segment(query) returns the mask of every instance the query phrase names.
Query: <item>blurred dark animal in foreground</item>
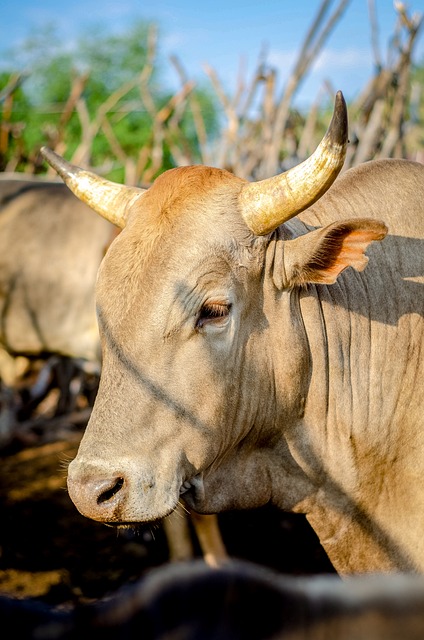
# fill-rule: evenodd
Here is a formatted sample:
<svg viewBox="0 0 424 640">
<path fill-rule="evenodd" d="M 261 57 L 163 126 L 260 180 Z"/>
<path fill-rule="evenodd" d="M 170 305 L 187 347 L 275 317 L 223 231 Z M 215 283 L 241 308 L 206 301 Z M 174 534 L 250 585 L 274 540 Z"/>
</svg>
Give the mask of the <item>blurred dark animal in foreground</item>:
<svg viewBox="0 0 424 640">
<path fill-rule="evenodd" d="M 210 569 L 201 560 L 166 566 L 154 569 L 139 582 L 124 587 L 104 600 L 65 611 L 56 610 L 38 602 L 0 597 L 0 614 L 4 628 L 13 629 L 13 635 L 21 640 L 44 638 L 51 640 L 89 640 L 97 634 L 104 640 L 171 640 L 304 640 L 312 638 L 323 640 L 400 640 L 421 640 L 424 636 L 424 578 L 411 575 L 354 577 L 342 582 L 338 576 L 297 577 L 285 576 L 247 562 L 235 561 L 217 569 Z"/>
</svg>

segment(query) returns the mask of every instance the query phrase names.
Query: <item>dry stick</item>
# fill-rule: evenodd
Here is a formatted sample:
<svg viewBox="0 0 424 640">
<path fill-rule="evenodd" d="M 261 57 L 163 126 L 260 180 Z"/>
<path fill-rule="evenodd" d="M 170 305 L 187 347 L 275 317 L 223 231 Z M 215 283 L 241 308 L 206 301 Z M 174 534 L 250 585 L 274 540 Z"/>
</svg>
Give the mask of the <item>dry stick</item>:
<svg viewBox="0 0 424 640">
<path fill-rule="evenodd" d="M 240 112 L 240 104 L 245 90 L 244 71 L 245 66 L 242 58 L 240 62 L 237 80 L 236 89 L 230 102 L 230 113 L 232 117 L 228 122 L 227 134 L 227 156 L 223 166 L 239 175 L 240 177 L 244 177 L 242 166 L 243 162 L 243 138 L 241 129 L 243 125 L 243 118 Z"/>
<path fill-rule="evenodd" d="M 358 141 L 356 147 L 352 144 L 348 146 L 344 169 L 349 168 L 372 158 L 379 141 L 379 136 L 384 127 L 383 123 L 384 109 L 387 94 L 393 79 L 393 75 L 391 71 L 383 68 L 378 75 L 373 77 L 359 98 L 350 108 L 352 125 L 351 124 L 350 139 L 352 140 L 356 138 Z M 380 123 L 377 122 L 380 117 Z"/>
<path fill-rule="evenodd" d="M 311 26 L 301 50 L 298 60 L 285 88 L 276 113 L 272 141 L 265 153 L 264 159 L 260 173 L 263 178 L 273 175 L 277 172 L 279 155 L 281 142 L 288 118 L 291 101 L 302 79 L 311 65 L 318 55 L 330 33 L 339 19 L 340 19 L 350 0 L 340 0 L 339 4 L 322 29 L 321 34 L 317 34 L 321 22 L 325 11 L 329 4 L 328 0 L 324 0 L 319 9 L 317 16 Z M 317 39 L 316 44 L 311 43 L 316 36 Z"/>
<path fill-rule="evenodd" d="M 165 139 L 167 143 L 175 164 L 177 166 L 187 166 L 197 164 L 197 160 L 194 156 L 192 147 L 188 140 L 186 139 L 181 130 L 180 125 L 181 120 L 173 117 L 169 121 L 167 129 L 165 129 Z"/>
<path fill-rule="evenodd" d="M 128 158 L 127 155 L 122 147 L 119 142 L 114 132 L 113 128 L 108 119 L 109 118 L 104 118 L 102 122 L 101 128 L 106 138 L 113 153 L 118 160 L 119 160 L 124 166 Z M 124 183 L 128 184 L 127 179 L 127 175 Z"/>
<path fill-rule="evenodd" d="M 83 149 L 78 155 L 75 151 L 73 158 L 74 162 L 76 162 L 78 157 L 85 155 L 85 150 L 90 150 L 92 145 L 92 131 L 90 125 L 90 117 L 86 103 L 84 98 L 80 97 L 77 101 L 76 106 L 76 111 L 80 121 L 81 129 L 81 141 L 76 149 Z"/>
<path fill-rule="evenodd" d="M 367 88 L 368 94 L 364 93 L 359 100 L 352 108 L 353 120 L 353 124 L 351 128 L 351 139 L 354 135 L 358 141 L 356 148 L 351 144 L 348 148 L 347 157 L 345 163 L 345 167 L 352 167 L 373 158 L 384 130 L 384 116 L 386 109 L 386 97 L 393 80 L 393 73 L 387 69 L 382 69 L 379 74 L 372 79 Z"/>
<path fill-rule="evenodd" d="M 148 38 L 148 50 L 147 61 L 140 78 L 140 95 L 144 105 L 149 114 L 153 119 L 156 109 L 152 97 L 148 88 L 148 82 L 153 72 L 154 60 L 156 52 L 156 30 L 150 30 Z M 151 142 L 143 146 L 138 155 L 136 167 L 136 174 L 138 181 L 142 181 L 143 176 L 151 156 L 151 149 L 153 137 L 151 135 Z"/>
<path fill-rule="evenodd" d="M 361 118 L 354 122 L 359 141 L 355 154 L 350 147 L 348 151 L 348 162 L 353 166 L 376 157 L 391 157 L 395 152 L 399 155 L 403 142 L 403 134 L 402 125 L 404 120 L 408 97 L 408 81 L 412 48 L 418 31 L 422 21 L 422 17 L 415 17 L 412 21 L 407 17 L 402 4 L 401 11 L 392 41 L 398 43 L 399 49 L 402 38 L 402 27 L 407 27 L 409 40 L 403 51 L 401 50 L 398 60 L 393 60 L 391 69 L 385 69 L 370 83 L 368 95 L 364 94 L 355 106 Z M 399 86 L 394 93 L 391 88 L 396 78 Z M 389 57 L 393 58 L 396 47 L 392 46 L 389 52 Z M 386 113 L 390 119 L 386 126 L 384 119 Z M 383 139 L 383 148 L 378 152 L 379 143 Z M 394 103 L 390 106 L 390 98 L 393 94 Z M 390 131 L 386 135 L 387 126 Z M 407 154 L 402 151 L 402 156 Z"/>
<path fill-rule="evenodd" d="M 316 129 L 320 107 L 323 101 L 323 97 L 328 91 L 328 87 L 324 84 L 319 89 L 317 95 L 310 108 L 298 143 L 297 154 L 300 161 L 306 158 L 316 147 L 314 136 Z"/>
<path fill-rule="evenodd" d="M 408 84 L 409 76 L 409 60 L 404 59 L 398 69 L 397 78 L 397 86 L 393 96 L 393 102 L 388 114 L 389 121 L 385 127 L 385 132 L 382 138 L 383 143 L 380 150 L 375 152 L 374 157 L 378 158 L 393 157 L 394 151 L 398 143 L 402 138 L 402 125 L 404 120 L 409 90 Z"/>
<path fill-rule="evenodd" d="M 371 30 L 371 44 L 373 52 L 374 58 L 374 62 L 375 66 L 378 70 L 382 69 L 382 61 L 379 48 L 378 28 L 378 24 L 376 15 L 375 4 L 374 0 L 368 0 L 368 10 L 370 22 Z"/>
<path fill-rule="evenodd" d="M 164 139 L 161 125 L 157 121 L 157 111 L 156 106 L 147 85 L 145 85 L 139 88 L 142 94 L 143 100 L 147 110 L 152 119 L 152 131 L 148 146 L 150 152 L 146 159 L 146 164 L 140 177 L 145 182 L 151 182 L 155 173 L 161 168 L 163 161 L 163 145 Z M 149 160 L 150 162 L 150 166 L 146 165 Z"/>
<path fill-rule="evenodd" d="M 373 76 L 361 94 L 351 107 L 351 111 L 355 120 L 358 116 L 366 122 L 372 112 L 373 106 L 376 100 L 386 95 L 388 88 L 392 82 L 393 78 L 392 72 L 388 69 L 384 68 L 375 76 Z"/>
<path fill-rule="evenodd" d="M 244 58 L 242 57 L 239 62 L 239 67 L 237 79 L 236 90 L 231 101 L 234 110 L 237 112 L 240 105 L 241 100 L 245 91 L 245 83 L 244 79 L 245 71 L 245 67 L 246 67 Z"/>
<path fill-rule="evenodd" d="M 258 59 L 252 81 L 248 89 L 244 105 L 241 108 L 240 114 L 242 118 L 247 118 L 249 112 L 253 105 L 253 103 L 260 85 L 265 82 L 267 77 L 266 66 L 267 47 L 263 45 L 259 53 Z"/>
<path fill-rule="evenodd" d="M 204 119 L 202 115 L 199 102 L 194 92 L 191 92 L 189 96 L 188 102 L 192 113 L 194 126 L 197 138 L 200 155 L 203 164 L 209 165 L 210 163 L 207 140 L 207 134 Z M 183 84 L 187 83 L 188 78 L 182 65 L 176 56 L 171 56 L 170 61 L 174 66 L 179 76 L 182 83 Z"/>
<path fill-rule="evenodd" d="M 150 139 L 144 150 L 144 153 L 139 155 L 139 162 L 141 158 L 145 163 L 143 166 L 143 171 L 140 177 L 145 182 L 150 182 L 153 178 L 155 174 L 162 166 L 163 150 L 163 142 L 170 140 L 165 125 L 172 115 L 175 109 L 178 109 L 187 99 L 194 87 L 194 82 L 187 82 L 179 92 L 170 98 L 168 102 L 163 108 L 158 111 L 154 108 L 154 103 L 149 92 L 147 87 L 143 88 L 143 94 L 149 107 L 148 108 L 153 121 Z M 178 156 L 178 151 L 171 138 L 173 149 L 173 153 Z M 187 164 L 187 158 L 179 158 L 185 164 Z M 147 168 L 147 162 L 151 158 L 151 165 Z M 150 156 L 146 153 L 148 148 L 150 151 Z M 175 128 L 178 123 L 174 122 Z"/>
<path fill-rule="evenodd" d="M 149 32 L 149 46 L 148 63 L 145 68 L 145 73 L 140 86 L 140 94 L 146 109 L 152 119 L 152 132 L 148 143 L 139 153 L 137 164 L 137 174 L 140 181 L 149 183 L 163 164 L 163 146 L 164 142 L 163 123 L 158 120 L 157 108 L 154 100 L 149 88 L 148 81 L 152 73 L 154 60 L 156 49 L 156 31 Z"/>
<path fill-rule="evenodd" d="M 108 142 L 112 152 L 124 168 L 124 183 L 130 186 L 137 186 L 136 165 L 134 160 L 126 154 L 115 135 L 114 130 L 106 116 L 102 123 L 102 130 Z"/>
<path fill-rule="evenodd" d="M 189 81 L 184 85 L 179 93 L 172 97 L 166 106 L 158 113 L 158 121 L 162 123 L 164 138 L 168 145 L 175 162 L 179 166 L 194 164 L 190 147 L 186 140 L 180 127 L 181 120 L 187 107 L 188 99 L 196 85 L 193 81 Z"/>
<path fill-rule="evenodd" d="M 163 108 L 155 114 L 152 114 L 154 119 L 153 126 L 153 136 L 152 159 L 151 165 L 147 170 L 145 174 L 144 179 L 148 181 L 152 180 L 154 176 L 160 169 L 163 163 L 163 148 L 166 136 L 165 124 L 172 114 L 174 109 L 179 105 L 182 100 L 185 100 L 187 93 L 192 90 L 194 83 L 189 83 L 177 95 L 173 96 Z"/>
<path fill-rule="evenodd" d="M 4 104 L 2 116 L 2 121 L 0 127 L 0 154 L 5 155 L 7 152 L 9 139 L 10 127 L 10 119 L 12 114 L 13 102 L 13 91 L 4 98 Z"/>
<path fill-rule="evenodd" d="M 4 102 L 7 98 L 13 94 L 22 84 L 27 77 L 28 77 L 28 73 L 16 73 L 12 74 L 7 84 L 0 92 L 0 103 Z"/>
<path fill-rule="evenodd" d="M 228 166 L 228 158 L 229 150 L 233 149 L 235 143 L 238 130 L 238 117 L 236 112 L 234 106 L 227 96 L 224 90 L 216 72 L 213 68 L 206 64 L 204 67 L 205 72 L 210 79 L 213 87 L 224 109 L 228 122 L 227 129 L 222 133 L 220 144 L 216 152 L 215 163 L 218 166 L 223 167 Z"/>
<path fill-rule="evenodd" d="M 188 102 L 195 86 L 194 81 L 187 81 L 179 93 L 172 97 L 166 106 L 159 115 L 163 119 L 164 130 L 165 139 L 170 149 L 172 155 L 177 166 L 186 166 L 195 163 L 190 145 L 187 141 L 180 127 L 181 120 L 187 108 Z"/>
<path fill-rule="evenodd" d="M 155 174 L 159 171 L 163 164 L 163 156 L 164 136 L 162 128 L 154 125 L 154 131 L 153 140 L 151 148 L 151 152 L 150 157 L 151 163 L 149 167 L 147 167 L 142 177 L 143 181 L 148 182 L 148 183 L 153 181 Z"/>
<path fill-rule="evenodd" d="M 9 143 L 9 136 L 11 129 L 10 117 L 12 113 L 14 93 L 21 85 L 28 76 L 28 74 L 22 73 L 16 73 L 11 76 L 7 84 L 0 93 L 0 105 L 3 101 L 4 105 L 2 115 L 2 119 L 0 123 L 0 154 L 5 156 L 7 152 Z M 14 158 L 10 158 L 9 165 L 13 164 L 15 168 L 19 161 L 19 154 Z"/>
<path fill-rule="evenodd" d="M 93 121 L 89 122 L 88 113 L 85 107 L 84 116 L 81 121 L 83 129 L 83 140 L 74 153 L 71 161 L 75 164 L 79 165 L 84 164 L 88 164 L 93 141 L 95 137 L 98 133 L 108 112 L 130 91 L 138 85 L 141 75 L 125 83 L 108 97 L 105 101 L 99 108 L 96 113 Z M 78 99 L 77 106 L 81 108 L 82 101 Z M 81 119 L 81 112 L 79 109 L 78 112 Z"/>
<path fill-rule="evenodd" d="M 256 70 L 250 83 L 244 105 L 239 116 L 244 136 L 238 141 L 238 153 L 236 158 L 239 167 L 238 175 L 246 179 L 251 179 L 256 167 L 261 160 L 263 153 L 264 140 L 269 134 L 272 127 L 272 121 L 274 109 L 273 105 L 276 79 L 276 69 L 267 69 L 265 62 L 265 48 L 260 52 Z M 263 88 L 261 106 L 258 110 L 260 121 L 252 120 L 252 114 L 248 114 L 254 106 L 254 100 L 258 98 L 262 86 Z"/>
<path fill-rule="evenodd" d="M 51 141 L 52 147 L 62 156 L 66 148 L 64 144 L 65 129 L 76 107 L 77 102 L 80 98 L 83 92 L 89 78 L 89 72 L 75 77 L 72 83 L 70 95 L 65 105 L 61 115 L 56 133 L 55 139 Z"/>
<path fill-rule="evenodd" d="M 66 125 L 67 125 L 75 109 L 78 114 L 78 104 L 81 100 L 81 96 L 88 80 L 90 74 L 86 73 L 75 77 L 71 87 L 71 92 L 60 117 L 59 124 L 55 132 L 51 137 L 49 144 L 59 155 L 64 155 L 66 148 L 64 141 Z M 46 175 L 56 175 L 55 170 L 50 167 L 48 167 Z M 84 112 L 83 118 L 88 116 L 88 112 Z"/>
<path fill-rule="evenodd" d="M 228 123 L 226 129 L 221 135 L 220 145 L 215 149 L 214 162 L 218 166 L 222 166 L 237 173 L 240 177 L 249 178 L 251 169 L 256 163 L 256 155 L 260 147 L 256 135 L 253 141 L 250 133 L 252 125 L 248 116 L 248 112 L 255 97 L 259 86 L 264 80 L 263 70 L 257 71 L 251 83 L 243 108 L 239 107 L 244 87 L 243 79 L 239 78 L 239 84 L 233 100 L 229 100 L 226 95 L 215 71 L 210 67 L 206 65 L 205 70 L 209 76 L 213 86 L 223 106 Z M 249 149 L 255 151 L 255 159 L 250 156 Z"/>
<path fill-rule="evenodd" d="M 262 112 L 261 115 L 263 120 L 261 145 L 266 145 L 272 144 L 273 128 L 273 117 L 275 113 L 275 97 L 276 75 L 275 71 L 271 70 L 268 74 L 265 83 L 265 87 Z"/>
<path fill-rule="evenodd" d="M 13 155 L 9 160 L 6 165 L 5 170 L 7 172 L 15 172 L 21 159 L 25 157 L 26 153 L 24 143 L 22 137 L 22 133 L 24 130 L 24 126 L 22 125 L 20 126 L 13 126 L 12 130 L 15 138 L 16 150 Z M 34 162 L 29 162 L 26 169 L 26 173 L 34 173 Z M 28 169 L 30 166 L 31 170 Z"/>
<path fill-rule="evenodd" d="M 305 62 L 308 58 L 308 49 L 311 45 L 317 31 L 330 4 L 330 0 L 324 0 L 319 7 L 318 12 L 307 33 L 303 44 L 298 56 L 297 62 L 284 91 L 278 107 L 276 106 L 274 129 L 273 133 L 265 143 L 264 159 L 259 172 L 259 177 L 267 177 L 276 173 L 277 169 L 278 157 L 281 141 L 287 122 L 291 100 L 306 68 Z M 278 137 L 278 142 L 273 138 L 276 134 Z"/>
<path fill-rule="evenodd" d="M 244 127 L 244 138 L 240 144 L 243 154 L 243 164 L 240 168 L 239 173 L 240 177 L 247 179 L 251 179 L 257 166 L 259 165 L 263 157 L 263 150 L 272 133 L 272 124 L 274 112 L 274 98 L 276 79 L 276 72 L 272 68 L 265 76 L 260 66 L 252 82 L 251 96 L 256 92 L 260 84 L 265 84 L 260 115 L 260 122 L 254 123 Z"/>
<path fill-rule="evenodd" d="M 274 93 L 276 72 L 272 69 L 266 69 L 266 49 L 263 45 L 260 51 L 256 70 L 250 83 L 244 103 L 239 112 L 239 117 L 242 133 L 238 140 L 238 144 L 234 160 L 234 167 L 238 175 L 247 179 L 251 179 L 255 168 L 262 158 L 263 141 L 270 127 L 273 111 L 272 101 Z M 253 107 L 256 98 L 262 85 L 265 85 L 264 93 L 262 100 L 263 107 L 260 111 L 260 124 L 252 120 L 252 114 L 248 114 Z M 269 106 L 266 105 L 269 100 Z"/>
<path fill-rule="evenodd" d="M 93 141 L 102 126 L 107 115 L 114 106 L 128 93 L 137 86 L 146 82 L 151 73 L 152 65 L 151 61 L 154 56 L 156 37 L 156 29 L 153 25 L 148 32 L 147 61 L 141 72 L 133 79 L 125 83 L 108 97 L 102 105 L 98 109 L 93 121 L 90 122 L 88 111 L 84 103 L 81 99 L 77 101 L 77 111 L 80 118 L 82 129 L 82 141 L 74 153 L 71 161 L 75 164 L 88 164 Z"/>
<path fill-rule="evenodd" d="M 414 22 L 408 21 L 406 24 L 409 31 L 409 39 L 406 48 L 401 53 L 399 63 L 396 72 L 398 79 L 398 86 L 394 98 L 393 105 L 391 110 L 388 130 L 379 157 L 392 157 L 394 153 L 395 148 L 402 139 L 402 125 L 405 119 L 405 113 L 407 108 L 409 95 L 409 80 L 411 64 L 412 51 L 419 28 L 422 22 L 422 18 Z"/>
<path fill-rule="evenodd" d="M 405 157 L 424 164 L 424 150 L 421 142 L 422 136 L 422 130 L 420 126 L 419 111 L 420 106 L 423 99 L 423 86 L 418 80 L 414 80 L 411 84 L 411 89 L 408 109 L 409 107 L 409 119 L 405 131 Z"/>
<path fill-rule="evenodd" d="M 366 129 L 363 132 L 355 154 L 350 162 L 350 166 L 355 166 L 370 159 L 374 156 L 375 150 L 381 138 L 383 127 L 383 119 L 386 106 L 384 98 L 380 98 L 375 101 Z"/>
<path fill-rule="evenodd" d="M 157 32 L 156 28 L 150 28 L 148 35 L 148 46 L 146 63 L 139 78 L 140 84 L 139 88 L 141 97 L 146 108 L 149 114 L 153 117 L 156 112 L 156 106 L 150 92 L 148 84 L 153 72 L 154 62 L 156 56 L 157 36 Z"/>
</svg>

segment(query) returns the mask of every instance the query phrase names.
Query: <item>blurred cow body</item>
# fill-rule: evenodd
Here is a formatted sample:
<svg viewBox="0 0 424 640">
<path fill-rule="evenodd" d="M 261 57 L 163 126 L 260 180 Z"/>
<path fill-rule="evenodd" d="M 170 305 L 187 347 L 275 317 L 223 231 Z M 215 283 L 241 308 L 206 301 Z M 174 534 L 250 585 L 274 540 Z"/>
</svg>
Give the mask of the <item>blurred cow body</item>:
<svg viewBox="0 0 424 640">
<path fill-rule="evenodd" d="M 115 226 L 95 215 L 58 182 L 21 174 L 0 173 L 0 378 L 3 382 L 0 427 L 0 442 L 7 445 L 15 416 L 24 419 L 28 418 L 52 385 L 60 390 L 54 410 L 57 415 L 72 410 L 86 371 L 99 376 L 101 358 L 93 297 L 97 270 L 107 248 L 117 231 Z M 23 356 L 31 362 L 30 371 L 38 360 L 34 375 L 28 376 L 28 367 L 22 369 L 29 380 L 22 381 L 20 377 Z M 21 389 L 19 401 L 15 391 L 18 385 Z"/>
<path fill-rule="evenodd" d="M 108 246 L 116 233 L 116 228 L 109 222 L 95 215 L 60 183 L 0 174 L 0 343 L 10 354 L 30 356 L 57 354 L 100 364 L 99 340 L 93 294 L 98 268 Z"/>
<path fill-rule="evenodd" d="M 104 640 L 223 640 L 384 640 L 421 640 L 424 636 L 424 577 L 406 575 L 355 577 L 342 581 L 336 576 L 298 577 L 279 575 L 268 569 L 242 561 L 234 561 L 223 567 L 213 570 L 200 561 L 195 562 L 167 565 L 154 569 L 137 583 L 124 587 L 104 600 L 88 605 L 81 605 L 70 611 L 58 611 L 39 602 L 20 601 L 0 596 L 0 613 L 4 627 L 13 629 L 14 636 L 24 640 L 47 638 L 51 640 L 89 640 L 97 634 Z"/>
</svg>

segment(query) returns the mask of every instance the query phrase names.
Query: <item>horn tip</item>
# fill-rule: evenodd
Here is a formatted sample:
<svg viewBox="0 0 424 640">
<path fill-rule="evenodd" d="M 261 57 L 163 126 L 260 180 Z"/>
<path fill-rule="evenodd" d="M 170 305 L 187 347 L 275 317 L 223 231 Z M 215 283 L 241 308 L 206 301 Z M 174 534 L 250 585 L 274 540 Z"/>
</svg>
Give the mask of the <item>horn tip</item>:
<svg viewBox="0 0 424 640">
<path fill-rule="evenodd" d="M 47 146 L 43 145 L 40 149 L 40 154 L 49 165 L 66 181 L 66 179 L 71 177 L 81 170 L 77 167 L 72 167 L 67 161 L 54 151 Z"/>
<path fill-rule="evenodd" d="M 335 97 L 333 116 L 328 129 L 328 132 L 333 140 L 337 143 L 342 145 L 346 145 L 348 141 L 348 119 L 347 106 L 342 91 L 338 90 Z"/>
<path fill-rule="evenodd" d="M 52 152 L 52 150 L 48 147 L 44 145 L 39 150 L 41 156 L 46 160 Z"/>
</svg>

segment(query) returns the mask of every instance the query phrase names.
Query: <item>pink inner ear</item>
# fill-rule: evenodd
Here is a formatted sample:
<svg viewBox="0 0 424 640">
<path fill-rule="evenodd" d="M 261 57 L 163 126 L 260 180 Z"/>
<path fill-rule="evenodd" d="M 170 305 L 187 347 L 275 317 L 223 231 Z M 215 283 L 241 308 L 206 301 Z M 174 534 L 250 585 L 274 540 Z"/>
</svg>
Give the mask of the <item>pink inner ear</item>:
<svg viewBox="0 0 424 640">
<path fill-rule="evenodd" d="M 330 267 L 320 270 L 320 275 L 319 282 L 326 284 L 333 284 L 336 280 L 339 274 L 346 268 L 350 266 L 354 268 L 358 271 L 362 271 L 366 266 L 368 262 L 368 257 L 364 255 L 365 251 L 370 243 L 381 238 L 382 235 L 370 230 L 352 230 L 344 239 L 335 260 Z"/>
</svg>

